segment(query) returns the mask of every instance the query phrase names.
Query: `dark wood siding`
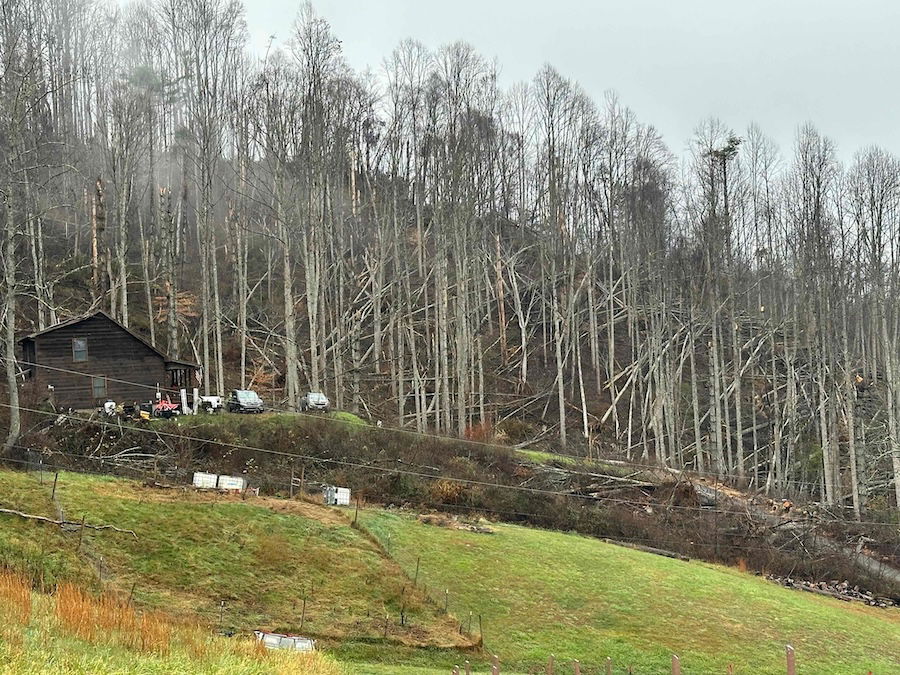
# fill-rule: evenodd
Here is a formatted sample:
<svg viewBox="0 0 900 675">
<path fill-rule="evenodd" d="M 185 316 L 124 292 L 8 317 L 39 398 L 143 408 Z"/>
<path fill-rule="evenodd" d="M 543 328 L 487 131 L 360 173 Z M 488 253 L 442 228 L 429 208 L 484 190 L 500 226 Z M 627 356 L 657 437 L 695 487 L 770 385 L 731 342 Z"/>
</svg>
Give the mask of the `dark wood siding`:
<svg viewBox="0 0 900 675">
<path fill-rule="evenodd" d="M 154 398 L 157 385 L 164 388 L 167 384 L 165 362 L 162 356 L 107 318 L 97 315 L 70 326 L 64 326 L 33 338 L 34 349 L 31 360 L 49 368 L 33 367 L 35 386 L 39 392 L 48 393 L 48 385 L 53 385 L 53 398 L 57 405 L 64 408 L 87 409 L 101 405 L 104 401 L 93 398 L 92 376 L 106 376 L 107 380 L 107 396 L 117 402 L 149 401 Z M 73 338 L 87 338 L 87 361 L 75 362 L 73 356 Z M 25 354 L 29 352 L 28 340 L 23 345 Z M 115 380 L 137 383 L 127 384 Z M 71 373 L 64 370 L 75 371 L 80 374 Z"/>
</svg>

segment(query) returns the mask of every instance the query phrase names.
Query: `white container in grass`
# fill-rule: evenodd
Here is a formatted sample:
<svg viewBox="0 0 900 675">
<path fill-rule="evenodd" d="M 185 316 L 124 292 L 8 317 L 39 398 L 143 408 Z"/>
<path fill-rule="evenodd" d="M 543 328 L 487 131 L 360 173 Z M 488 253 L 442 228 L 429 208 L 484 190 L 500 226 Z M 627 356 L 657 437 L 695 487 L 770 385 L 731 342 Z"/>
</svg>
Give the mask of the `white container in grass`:
<svg viewBox="0 0 900 675">
<path fill-rule="evenodd" d="M 324 503 L 329 505 L 348 506 L 350 502 L 351 493 L 349 488 L 333 486 L 325 486 L 323 493 Z"/>
<path fill-rule="evenodd" d="M 195 472 L 193 475 L 193 487 L 200 489 L 215 489 L 217 488 L 219 476 L 216 474 L 201 472 Z"/>
<path fill-rule="evenodd" d="M 218 476 L 218 489 L 222 490 L 237 491 L 243 491 L 246 487 L 246 479 L 242 477 L 223 475 Z"/>
<path fill-rule="evenodd" d="M 254 630 L 255 637 L 267 648 L 272 649 L 286 649 L 305 652 L 315 651 L 315 640 L 300 636 L 274 633 L 258 630 Z"/>
</svg>

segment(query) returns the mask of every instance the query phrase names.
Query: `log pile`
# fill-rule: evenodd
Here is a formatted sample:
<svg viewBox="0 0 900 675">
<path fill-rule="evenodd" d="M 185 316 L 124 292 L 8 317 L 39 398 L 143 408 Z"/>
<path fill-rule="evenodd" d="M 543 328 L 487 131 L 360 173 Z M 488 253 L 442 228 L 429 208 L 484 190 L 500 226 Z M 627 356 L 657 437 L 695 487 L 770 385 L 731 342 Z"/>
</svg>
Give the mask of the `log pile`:
<svg viewBox="0 0 900 675">
<path fill-rule="evenodd" d="M 838 580 L 813 582 L 787 577 L 780 577 L 773 575 L 765 575 L 765 578 L 785 587 L 802 590 L 839 599 L 845 601 L 859 601 L 871 606 L 883 608 L 900 606 L 900 599 L 878 596 L 857 586 L 851 586 L 848 581 L 836 581 Z"/>
</svg>

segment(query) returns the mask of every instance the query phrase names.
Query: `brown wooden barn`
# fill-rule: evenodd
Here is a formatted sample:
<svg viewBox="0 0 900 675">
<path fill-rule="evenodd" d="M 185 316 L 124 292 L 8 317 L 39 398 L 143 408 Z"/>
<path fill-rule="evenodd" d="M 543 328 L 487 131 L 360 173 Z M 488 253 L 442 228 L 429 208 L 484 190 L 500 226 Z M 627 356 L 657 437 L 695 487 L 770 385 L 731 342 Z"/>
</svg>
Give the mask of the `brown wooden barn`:
<svg viewBox="0 0 900 675">
<path fill-rule="evenodd" d="M 104 312 L 96 312 L 63 322 L 26 336 L 19 341 L 22 351 L 22 367 L 36 391 L 47 395 L 58 408 L 87 409 L 96 408 L 109 399 L 124 404 L 154 400 L 158 388 L 165 397 L 168 392 L 177 403 L 180 388 L 192 389 L 197 384 L 194 377 L 200 367 L 193 363 L 171 359 L 139 335 L 125 327 Z"/>
</svg>

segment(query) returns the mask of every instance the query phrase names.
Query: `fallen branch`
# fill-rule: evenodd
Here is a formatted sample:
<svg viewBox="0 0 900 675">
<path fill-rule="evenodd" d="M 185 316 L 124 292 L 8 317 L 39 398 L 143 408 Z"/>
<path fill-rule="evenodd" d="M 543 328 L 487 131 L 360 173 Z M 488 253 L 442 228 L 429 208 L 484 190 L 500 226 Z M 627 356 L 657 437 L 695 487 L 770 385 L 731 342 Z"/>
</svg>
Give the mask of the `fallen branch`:
<svg viewBox="0 0 900 675">
<path fill-rule="evenodd" d="M 25 519 L 34 520 L 63 527 L 68 526 L 75 526 L 95 530 L 111 530 L 122 533 L 130 534 L 137 540 L 136 534 L 133 530 L 122 529 L 112 525 L 90 525 L 79 521 L 55 520 L 47 517 L 25 513 L 9 509 L 0 508 L 0 513 L 18 516 Z"/>
</svg>

